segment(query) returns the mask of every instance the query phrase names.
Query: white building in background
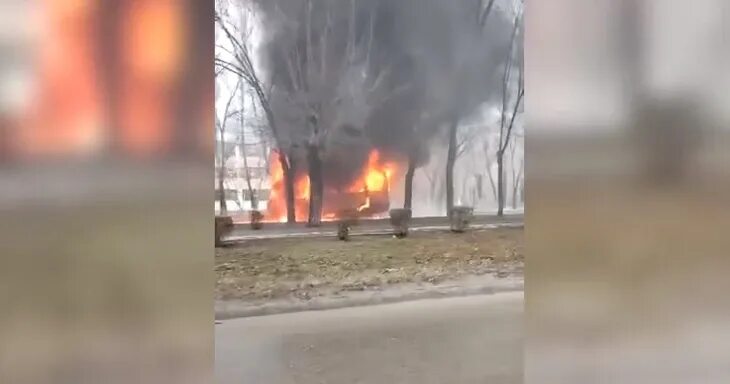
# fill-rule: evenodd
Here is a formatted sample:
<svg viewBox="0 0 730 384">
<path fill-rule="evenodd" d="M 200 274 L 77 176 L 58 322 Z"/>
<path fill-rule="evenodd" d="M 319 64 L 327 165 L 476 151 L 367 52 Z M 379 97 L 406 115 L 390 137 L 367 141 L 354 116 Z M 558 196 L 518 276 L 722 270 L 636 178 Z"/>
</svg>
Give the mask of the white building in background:
<svg viewBox="0 0 730 384">
<path fill-rule="evenodd" d="M 225 168 L 224 187 L 226 195 L 226 208 L 230 214 L 249 212 L 252 208 L 252 191 L 257 201 L 259 210 L 265 210 L 270 192 L 268 154 L 268 148 L 261 144 L 261 139 L 250 132 L 246 132 L 245 145 L 241 144 L 238 121 L 230 122 L 225 137 Z M 220 153 L 221 149 L 220 138 L 216 136 L 216 152 L 214 186 L 214 209 L 216 213 L 220 212 L 218 184 L 220 168 Z M 249 190 L 249 179 L 251 184 Z"/>
</svg>

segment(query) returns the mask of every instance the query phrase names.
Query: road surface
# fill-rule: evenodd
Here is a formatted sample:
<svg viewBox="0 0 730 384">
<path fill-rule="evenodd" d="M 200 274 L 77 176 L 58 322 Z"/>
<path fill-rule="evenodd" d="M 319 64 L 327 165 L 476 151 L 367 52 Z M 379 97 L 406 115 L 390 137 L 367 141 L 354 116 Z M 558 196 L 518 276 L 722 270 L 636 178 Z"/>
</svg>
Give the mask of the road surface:
<svg viewBox="0 0 730 384">
<path fill-rule="evenodd" d="M 324 222 L 321 227 L 311 228 L 301 223 L 293 225 L 288 225 L 284 223 L 266 223 L 262 230 L 252 230 L 248 224 L 238 222 L 234 226 L 233 230 L 223 237 L 224 242 L 229 242 L 233 243 L 241 241 L 257 239 L 317 236 L 336 236 L 337 224 L 333 222 Z M 513 214 L 500 217 L 493 215 L 476 215 L 471 223 L 474 228 L 497 226 L 516 226 L 523 225 L 524 219 L 524 214 Z M 362 219 L 358 225 L 353 227 L 351 231 L 352 235 L 364 234 L 373 235 L 390 233 L 391 227 L 388 219 Z M 412 219 L 410 228 L 412 231 L 445 230 L 449 228 L 448 217 L 420 217 Z"/>
<path fill-rule="evenodd" d="M 520 291 L 487 295 L 416 301 L 394 304 L 246 318 L 223 321 L 215 326 L 216 374 L 218 383 L 277 384 L 355 384 L 413 383 L 422 384 L 485 384 L 522 383 L 522 329 L 523 295 Z"/>
</svg>

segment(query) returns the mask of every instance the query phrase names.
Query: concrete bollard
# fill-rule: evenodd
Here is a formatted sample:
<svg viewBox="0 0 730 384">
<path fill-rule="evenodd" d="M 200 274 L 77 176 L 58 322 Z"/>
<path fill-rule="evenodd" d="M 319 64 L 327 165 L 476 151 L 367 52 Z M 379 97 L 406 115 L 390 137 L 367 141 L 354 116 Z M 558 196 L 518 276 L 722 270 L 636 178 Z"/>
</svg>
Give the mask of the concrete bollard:
<svg viewBox="0 0 730 384">
<path fill-rule="evenodd" d="M 250 225 L 252 230 L 259 230 L 263 228 L 263 215 L 260 211 L 256 210 L 254 210 L 250 212 Z"/>
<path fill-rule="evenodd" d="M 473 208 L 464 206 L 455 206 L 451 211 L 449 215 L 450 223 L 450 228 L 452 232 L 459 233 L 463 232 L 467 230 L 471 221 L 473 217 Z"/>
<path fill-rule="evenodd" d="M 339 240 L 344 241 L 349 241 L 349 237 L 350 225 L 347 221 L 342 221 L 338 222 L 338 227 L 337 236 Z"/>
<path fill-rule="evenodd" d="M 349 210 L 343 210 L 338 213 L 340 219 L 338 222 L 338 230 L 337 235 L 339 240 L 345 241 L 349 241 L 350 230 L 352 226 L 358 225 L 359 219 L 359 212 L 355 210 L 347 209 Z"/>
</svg>

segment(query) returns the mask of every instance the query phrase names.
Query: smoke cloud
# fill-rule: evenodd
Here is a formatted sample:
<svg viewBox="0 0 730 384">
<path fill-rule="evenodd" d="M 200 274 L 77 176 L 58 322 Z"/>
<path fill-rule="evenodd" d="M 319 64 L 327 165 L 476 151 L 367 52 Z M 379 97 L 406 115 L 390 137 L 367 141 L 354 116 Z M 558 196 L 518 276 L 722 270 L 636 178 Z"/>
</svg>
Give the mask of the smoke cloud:
<svg viewBox="0 0 730 384">
<path fill-rule="evenodd" d="M 338 187 L 346 186 L 357 175 L 372 148 L 376 148 L 389 160 L 403 162 L 411 155 L 420 165 L 428 161 L 431 144 L 440 134 L 446 124 L 466 118 L 501 94 L 501 67 L 507 56 L 510 42 L 512 21 L 506 7 L 497 4 L 485 20 L 482 16 L 489 1 L 457 0 L 447 2 L 438 0 L 365 1 L 295 0 L 256 0 L 257 9 L 261 12 L 266 31 L 260 53 L 271 85 L 271 103 L 280 131 L 279 146 L 291 152 L 300 172 L 306 171 L 305 146 L 316 141 L 323 148 L 326 185 Z"/>
</svg>

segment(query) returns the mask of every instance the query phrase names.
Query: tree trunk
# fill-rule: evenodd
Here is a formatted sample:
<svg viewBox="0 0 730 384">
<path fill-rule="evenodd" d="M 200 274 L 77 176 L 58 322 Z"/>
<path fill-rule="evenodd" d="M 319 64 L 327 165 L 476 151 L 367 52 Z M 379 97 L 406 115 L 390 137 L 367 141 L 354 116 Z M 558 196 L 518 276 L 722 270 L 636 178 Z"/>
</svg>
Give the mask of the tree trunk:
<svg viewBox="0 0 730 384">
<path fill-rule="evenodd" d="M 258 210 L 258 200 L 255 193 L 251 180 L 250 170 L 249 170 L 246 157 L 244 152 L 243 158 L 244 160 L 245 173 L 245 177 L 250 198 L 252 210 Z"/>
<path fill-rule="evenodd" d="M 224 183 L 225 173 L 225 169 L 222 165 L 219 170 L 218 181 L 219 201 L 220 211 L 220 215 L 224 216 L 228 214 L 227 210 L 227 206 L 225 192 Z"/>
<path fill-rule="evenodd" d="M 498 197 L 498 216 L 503 216 L 505 201 L 504 175 L 503 162 L 503 151 L 497 152 L 498 177 L 497 183 Z"/>
<path fill-rule="evenodd" d="M 294 177 L 296 173 L 296 168 L 291 156 L 286 155 L 283 150 L 277 150 L 279 159 L 282 169 L 285 187 L 287 218 L 287 223 L 292 224 L 296 223 Z M 291 160 L 291 163 L 288 161 Z"/>
<path fill-rule="evenodd" d="M 495 183 L 494 178 L 491 171 L 491 164 L 492 163 L 488 162 L 487 169 L 487 175 L 489 180 L 492 193 L 492 194 L 494 201 L 497 201 L 498 197 L 497 190 Z"/>
<path fill-rule="evenodd" d="M 245 106 L 245 96 L 246 94 L 243 82 L 239 81 L 239 92 L 241 105 L 240 109 L 239 118 L 241 128 L 239 144 L 240 144 L 240 152 L 242 156 L 245 174 L 245 178 L 250 198 L 252 210 L 258 210 L 258 201 L 251 180 L 251 173 L 249 168 L 246 150 L 246 145 Z"/>
<path fill-rule="evenodd" d="M 413 181 L 415 170 L 415 156 L 411 155 L 408 160 L 408 168 L 405 177 L 404 205 L 404 209 L 412 209 L 412 195 Z"/>
<path fill-rule="evenodd" d="M 456 158 L 456 153 L 458 120 L 454 119 L 449 130 L 449 139 L 446 169 L 446 199 L 447 217 L 454 207 L 454 175 L 453 175 Z"/>
<path fill-rule="evenodd" d="M 518 205 L 518 193 L 523 179 L 522 174 L 523 176 L 524 159 L 520 164 L 520 168 L 516 175 L 513 186 L 512 197 L 512 203 L 513 209 L 516 209 Z"/>
<path fill-rule="evenodd" d="M 307 149 L 308 171 L 310 182 L 308 224 L 310 226 L 318 226 L 321 224 L 321 220 L 323 204 L 323 179 L 322 164 L 319 147 L 315 145 L 309 145 Z"/>
<path fill-rule="evenodd" d="M 220 139 L 220 156 L 219 160 L 220 162 L 218 172 L 218 177 L 219 205 L 220 215 L 224 216 L 227 215 L 227 208 L 225 192 L 224 184 L 225 174 L 225 132 L 221 129 L 219 129 Z"/>
<path fill-rule="evenodd" d="M 525 206 L 525 185 L 524 180 L 520 185 L 520 189 L 519 193 L 520 197 L 520 201 L 523 207 Z"/>
</svg>

